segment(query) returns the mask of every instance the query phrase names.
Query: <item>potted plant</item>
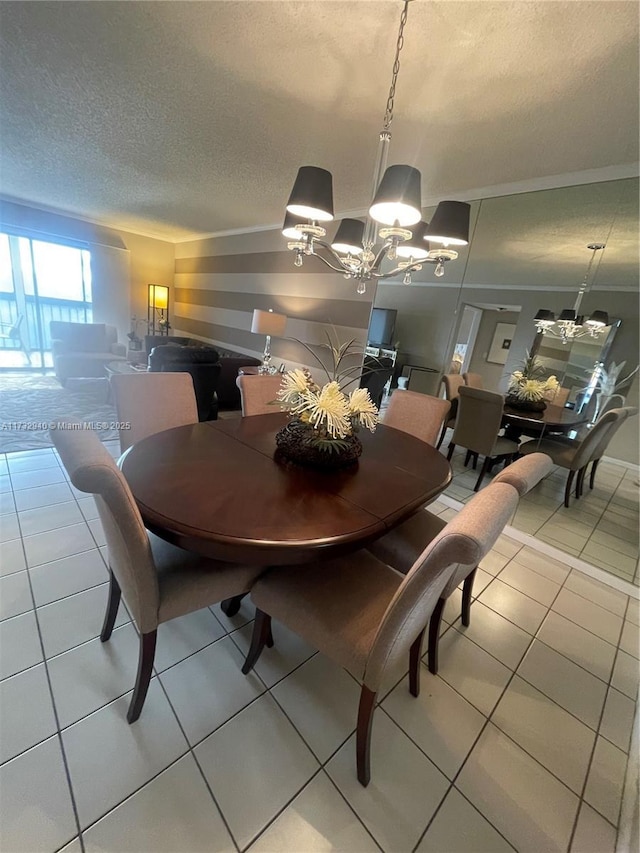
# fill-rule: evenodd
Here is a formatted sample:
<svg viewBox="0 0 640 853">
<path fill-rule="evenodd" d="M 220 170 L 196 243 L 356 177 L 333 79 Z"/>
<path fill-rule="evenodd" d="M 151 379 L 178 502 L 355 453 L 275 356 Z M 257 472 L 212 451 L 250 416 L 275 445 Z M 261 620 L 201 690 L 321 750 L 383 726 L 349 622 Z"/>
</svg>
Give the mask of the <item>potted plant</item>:
<svg viewBox="0 0 640 853">
<path fill-rule="evenodd" d="M 546 398 L 554 396 L 558 389 L 559 384 L 555 374 L 545 379 L 544 375 L 545 369 L 534 356 L 527 355 L 521 370 L 514 371 L 510 378 L 505 403 L 512 408 L 521 410 L 543 412 L 546 408 Z"/>
</svg>

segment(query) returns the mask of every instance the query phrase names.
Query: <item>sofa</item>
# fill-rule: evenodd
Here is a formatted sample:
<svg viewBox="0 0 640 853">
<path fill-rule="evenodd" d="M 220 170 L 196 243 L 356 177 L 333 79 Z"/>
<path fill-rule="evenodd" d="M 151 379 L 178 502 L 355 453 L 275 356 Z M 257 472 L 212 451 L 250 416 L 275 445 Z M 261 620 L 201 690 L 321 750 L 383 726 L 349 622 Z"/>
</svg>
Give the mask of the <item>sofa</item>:
<svg viewBox="0 0 640 853">
<path fill-rule="evenodd" d="M 79 323 L 60 321 L 50 321 L 50 331 L 55 375 L 64 387 L 70 377 L 105 377 L 105 364 L 113 361 L 126 360 L 126 346 L 117 342 L 117 331 L 115 326 L 97 323 Z"/>
<path fill-rule="evenodd" d="M 182 345 L 171 343 L 154 347 L 149 354 L 149 372 L 188 372 L 193 380 L 199 421 L 217 420 L 218 412 L 218 401 L 216 393 L 221 370 L 221 365 L 217 349 L 204 345 Z"/>
</svg>

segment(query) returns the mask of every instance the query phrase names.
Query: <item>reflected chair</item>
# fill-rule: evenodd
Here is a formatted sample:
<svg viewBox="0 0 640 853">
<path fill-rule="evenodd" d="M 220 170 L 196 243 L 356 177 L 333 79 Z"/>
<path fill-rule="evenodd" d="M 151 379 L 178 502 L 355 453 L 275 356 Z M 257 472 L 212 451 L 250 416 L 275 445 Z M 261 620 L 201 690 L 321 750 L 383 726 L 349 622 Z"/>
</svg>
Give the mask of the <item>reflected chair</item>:
<svg viewBox="0 0 640 853">
<path fill-rule="evenodd" d="M 147 531 L 127 482 L 109 453 L 92 431 L 68 429 L 50 431 L 50 437 L 74 486 L 81 491 L 93 494 L 107 541 L 110 584 L 107 609 L 100 639 L 104 642 L 110 639 L 122 595 L 139 635 L 139 657 L 136 684 L 127 714 L 128 723 L 133 723 L 140 716 L 152 673 L 158 625 L 248 591 L 262 568 L 221 562 L 206 558 L 174 546 Z"/>
<path fill-rule="evenodd" d="M 331 659 L 348 670 L 361 684 L 356 736 L 357 778 L 364 787 L 370 781 L 370 738 L 376 698 L 386 670 L 409 657 L 409 690 L 415 697 L 419 694 L 421 647 L 426 625 L 439 598 L 459 566 L 475 566 L 492 547 L 517 503 L 517 493 L 510 485 L 499 484 L 478 495 L 426 546 L 404 577 L 365 549 L 323 563 L 280 567 L 269 570 L 253 586 L 251 596 L 257 608 L 252 641 L 242 672 L 249 673 L 269 640 L 271 617 L 277 619 Z"/>
<path fill-rule="evenodd" d="M 439 449 L 444 439 L 447 429 L 454 428 L 457 412 L 459 389 L 464 383 L 463 378 L 457 374 L 444 374 L 441 380 L 445 390 L 445 399 L 450 402 L 451 406 L 448 419 L 444 423 L 441 434 L 438 440 L 436 447 Z"/>
<path fill-rule="evenodd" d="M 546 454 L 551 458 L 554 464 L 568 470 L 564 499 L 564 506 L 569 508 L 572 488 L 575 477 L 579 474 L 579 479 L 576 485 L 576 499 L 581 495 L 580 482 L 584 480 L 587 465 L 593 458 L 594 453 L 610 428 L 620 418 L 621 409 L 614 409 L 604 414 L 587 434 L 583 441 L 563 441 L 551 438 L 530 441 L 520 446 L 520 454 L 525 455 L 538 452 Z"/>
<path fill-rule="evenodd" d="M 13 349 L 17 351 L 23 351 L 30 365 L 31 363 L 31 353 L 24 341 L 22 334 L 22 326 L 24 319 L 24 314 L 19 314 L 14 322 L 10 323 L 0 323 L 0 340 L 14 341 L 17 345 Z"/>
<path fill-rule="evenodd" d="M 110 377 L 110 382 L 119 423 L 129 423 L 130 428 L 123 428 L 119 430 L 121 452 L 127 450 L 130 446 L 146 437 L 174 427 L 198 423 L 198 414 L 192 376 L 187 373 L 156 373 L 142 372 L 130 374 L 115 374 Z"/>
<path fill-rule="evenodd" d="M 240 390 L 242 411 L 242 417 L 265 414 L 272 414 L 280 411 L 280 404 L 276 404 L 276 395 L 281 386 L 282 378 L 281 374 L 240 374 L 235 381 Z"/>
<path fill-rule="evenodd" d="M 392 427 L 410 434 L 434 447 L 451 407 L 450 401 L 424 394 L 407 390 L 395 391 L 384 414 L 383 422 L 385 426 Z"/>
<path fill-rule="evenodd" d="M 452 440 L 449 445 L 447 459 L 451 459 L 456 446 L 467 449 L 467 462 L 470 455 L 485 457 L 480 473 L 473 490 L 478 491 L 485 476 L 495 462 L 501 459 L 506 460 L 516 457 L 519 447 L 518 443 L 498 435 L 501 423 L 505 399 L 500 394 L 462 385 L 459 390 L 458 412 Z"/>
<path fill-rule="evenodd" d="M 469 387 L 480 389 L 484 388 L 482 376 L 480 374 L 476 373 L 467 372 L 467 373 L 462 374 L 465 385 Z"/>
<path fill-rule="evenodd" d="M 603 437 L 592 453 L 591 468 L 589 483 L 589 488 L 593 490 L 595 482 L 595 476 L 599 463 L 607 448 L 616 433 L 629 417 L 637 415 L 639 410 L 635 407 L 624 407 L 618 411 L 624 413 L 611 426 L 608 433 L 605 433 Z M 580 492 L 582 492 L 584 478 L 586 474 L 586 467 L 585 467 L 580 486 Z M 608 411 L 605 409 L 604 414 Z"/>
</svg>

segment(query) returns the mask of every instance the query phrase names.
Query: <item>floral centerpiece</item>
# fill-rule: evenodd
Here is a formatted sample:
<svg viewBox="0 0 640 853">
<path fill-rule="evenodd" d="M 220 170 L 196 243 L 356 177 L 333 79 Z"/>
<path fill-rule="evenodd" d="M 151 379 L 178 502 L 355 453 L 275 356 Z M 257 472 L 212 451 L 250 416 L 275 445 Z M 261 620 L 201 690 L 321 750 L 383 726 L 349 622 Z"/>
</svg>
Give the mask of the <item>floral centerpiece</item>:
<svg viewBox="0 0 640 853">
<path fill-rule="evenodd" d="M 291 420 L 276 434 L 276 444 L 281 455 L 296 463 L 320 468 L 338 468 L 355 462 L 362 452 L 362 445 L 357 435 L 360 426 L 375 432 L 378 421 L 378 411 L 366 388 L 356 388 L 347 394 L 342 388 L 355 380 L 347 378 L 356 371 L 361 372 L 361 366 L 340 372 L 339 368 L 346 356 L 355 354 L 352 341 L 347 344 L 329 347 L 333 360 L 333 372 L 327 371 L 323 363 L 309 347 L 310 352 L 320 363 L 327 374 L 328 381 L 322 386 L 318 385 L 308 370 L 295 369 L 284 374 L 281 387 L 277 394 L 277 400 L 290 412 Z"/>
<path fill-rule="evenodd" d="M 559 383 L 555 375 L 544 378 L 544 368 L 537 360 L 535 356 L 527 356 L 521 370 L 514 371 L 510 378 L 505 403 L 512 408 L 528 411 L 544 411 L 546 407 L 546 401 L 553 399 L 559 388 Z"/>
</svg>

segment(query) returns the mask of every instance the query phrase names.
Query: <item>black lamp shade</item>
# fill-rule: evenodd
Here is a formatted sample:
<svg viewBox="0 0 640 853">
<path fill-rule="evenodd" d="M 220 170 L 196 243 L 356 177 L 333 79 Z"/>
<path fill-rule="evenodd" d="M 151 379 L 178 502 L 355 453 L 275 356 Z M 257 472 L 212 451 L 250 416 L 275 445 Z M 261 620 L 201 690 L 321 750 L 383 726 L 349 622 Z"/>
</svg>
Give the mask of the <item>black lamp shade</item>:
<svg viewBox="0 0 640 853">
<path fill-rule="evenodd" d="M 577 318 L 575 310 L 571 309 L 564 309 L 561 313 L 559 317 L 559 322 L 571 322 L 575 323 Z"/>
<path fill-rule="evenodd" d="M 332 176 L 329 171 L 315 166 L 301 166 L 299 170 L 286 207 L 287 211 L 298 216 L 317 221 L 329 221 L 333 219 L 333 205 Z"/>
<path fill-rule="evenodd" d="M 467 202 L 453 201 L 442 201 L 438 205 L 431 221 L 425 237 L 434 242 L 450 245 L 467 245 L 469 241 L 470 206 Z"/>
<path fill-rule="evenodd" d="M 590 316 L 586 322 L 590 325 L 602 327 L 609 325 L 609 317 L 607 312 L 599 310 L 595 310 Z"/>
<path fill-rule="evenodd" d="M 331 245 L 334 250 L 342 253 L 359 254 L 363 251 L 364 223 L 359 220 L 347 218 L 341 221 Z"/>
<path fill-rule="evenodd" d="M 412 235 L 410 239 L 399 244 L 396 251 L 397 255 L 402 258 L 412 258 L 415 260 L 427 259 L 430 249 L 429 245 L 425 239 L 425 234 L 429 224 L 422 220 L 411 227 Z"/>
<path fill-rule="evenodd" d="M 555 316 L 553 312 L 547 309 L 540 309 L 534 317 L 534 321 L 538 321 L 551 323 L 555 322 Z"/>
<path fill-rule="evenodd" d="M 287 212 L 283 223 L 282 232 L 283 236 L 292 240 L 300 240 L 303 234 L 297 230 L 296 226 L 302 224 L 308 224 L 308 218 L 300 217 Z"/>
<path fill-rule="evenodd" d="M 421 176 L 419 170 L 407 165 L 394 165 L 387 168 L 379 185 L 369 211 L 371 218 L 381 224 L 392 226 L 397 223 L 402 227 L 406 227 L 416 224 L 421 218 Z"/>
</svg>

